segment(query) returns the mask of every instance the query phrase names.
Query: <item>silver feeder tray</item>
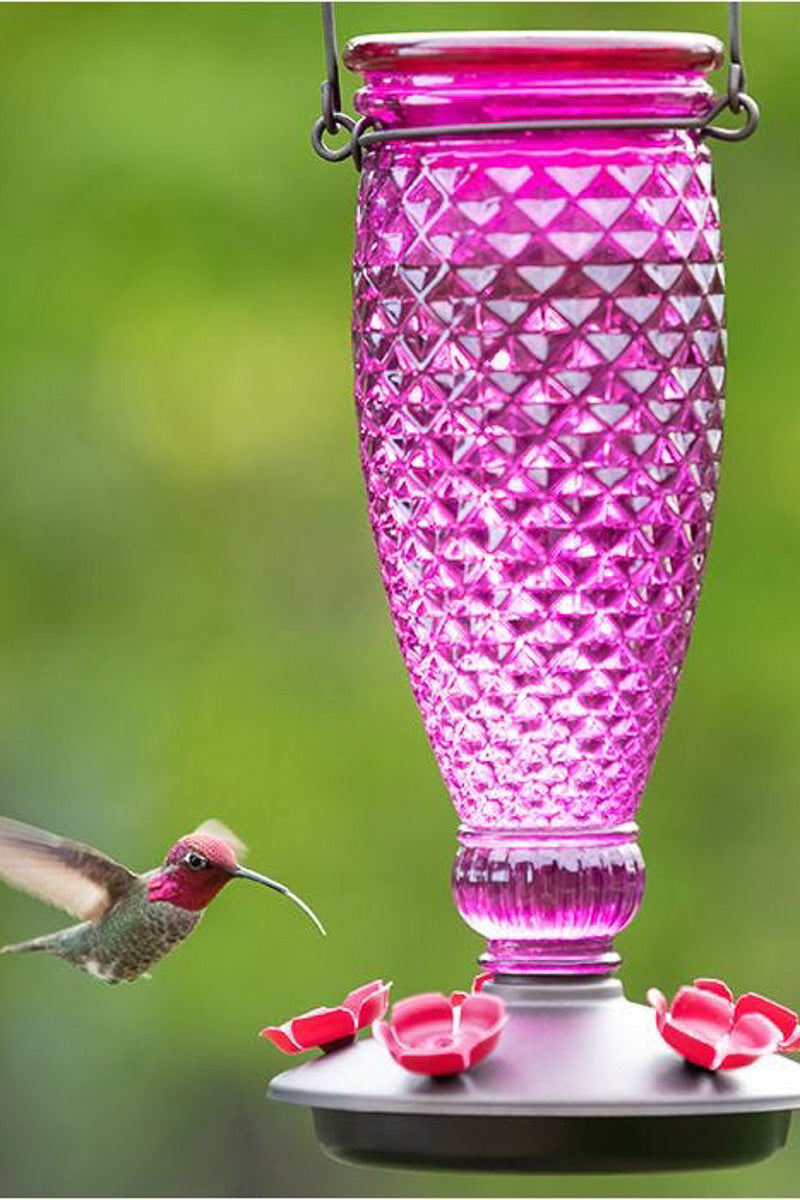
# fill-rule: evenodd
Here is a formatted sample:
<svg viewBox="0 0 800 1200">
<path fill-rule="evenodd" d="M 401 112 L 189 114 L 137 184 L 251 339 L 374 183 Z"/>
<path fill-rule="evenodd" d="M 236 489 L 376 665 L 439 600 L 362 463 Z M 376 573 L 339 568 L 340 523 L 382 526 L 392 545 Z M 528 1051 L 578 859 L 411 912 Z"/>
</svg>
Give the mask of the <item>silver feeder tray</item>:
<svg viewBox="0 0 800 1200">
<path fill-rule="evenodd" d="M 462 1075 L 438 1080 L 408 1073 L 371 1037 L 276 1076 L 268 1091 L 273 1099 L 312 1108 L 318 1140 L 332 1157 L 351 1163 L 459 1170 L 566 1172 L 636 1172 L 730 1166 L 762 1160 L 786 1143 L 793 1108 L 800 1107 L 800 1064 L 772 1055 L 738 1071 L 713 1073 L 687 1065 L 659 1038 L 652 1009 L 628 1001 L 618 980 L 498 976 L 484 989 L 504 999 L 510 1019 L 494 1052 L 483 1064 Z"/>
</svg>

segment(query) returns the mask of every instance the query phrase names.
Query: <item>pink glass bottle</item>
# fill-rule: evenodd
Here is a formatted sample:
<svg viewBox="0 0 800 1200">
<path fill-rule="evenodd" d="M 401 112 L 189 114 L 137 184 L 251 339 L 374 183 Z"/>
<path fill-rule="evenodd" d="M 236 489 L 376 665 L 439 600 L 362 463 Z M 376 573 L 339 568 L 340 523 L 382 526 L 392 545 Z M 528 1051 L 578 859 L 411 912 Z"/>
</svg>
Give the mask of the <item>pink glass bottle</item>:
<svg viewBox="0 0 800 1200">
<path fill-rule="evenodd" d="M 364 148 L 354 262 L 354 357 L 361 456 L 382 576 L 402 652 L 430 742 L 461 822 L 454 874 L 455 901 L 466 922 L 489 940 L 484 964 L 502 974 L 605 974 L 619 963 L 612 939 L 636 913 L 644 889 L 644 866 L 633 821 L 668 715 L 695 616 L 714 512 L 721 446 L 725 368 L 722 256 L 709 150 L 698 132 L 674 128 L 541 131 L 392 140 Z M 721 61 L 722 47 L 713 37 L 673 34 L 445 34 L 360 38 L 347 48 L 346 63 L 366 77 L 356 107 L 380 128 L 522 120 L 705 116 L 714 100 L 705 75 Z"/>
</svg>

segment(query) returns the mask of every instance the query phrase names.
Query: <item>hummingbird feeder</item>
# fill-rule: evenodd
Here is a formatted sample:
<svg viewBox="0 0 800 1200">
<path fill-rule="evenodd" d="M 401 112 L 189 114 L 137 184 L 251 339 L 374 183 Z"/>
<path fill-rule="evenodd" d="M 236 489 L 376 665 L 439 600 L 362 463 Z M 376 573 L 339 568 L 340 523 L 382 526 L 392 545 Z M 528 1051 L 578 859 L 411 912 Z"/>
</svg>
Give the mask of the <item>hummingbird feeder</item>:
<svg viewBox="0 0 800 1200">
<path fill-rule="evenodd" d="M 345 1160 L 458 1168 L 569 1171 L 694 1168 L 757 1161 L 783 1144 L 800 1094 L 800 1066 L 772 1053 L 724 1075 L 688 1066 L 660 1038 L 653 1009 L 627 1000 L 614 974 L 620 961 L 613 939 L 636 915 L 645 885 L 634 817 L 663 732 L 695 618 L 715 509 L 723 424 L 726 360 L 723 262 L 709 139 L 741 140 L 757 126 L 758 108 L 744 86 L 738 4 L 731 4 L 728 92 L 717 97 L 706 76 L 723 62 L 723 45 L 712 36 L 681 33 L 443 33 L 360 37 L 348 45 L 343 60 L 363 77 L 356 121 L 341 111 L 332 5 L 322 5 L 329 71 L 313 145 L 329 161 L 352 157 L 360 172 L 353 274 L 355 388 L 361 457 L 373 533 L 395 629 L 426 731 L 460 821 L 452 887 L 459 913 L 485 940 L 486 993 L 503 999 L 509 1019 L 495 1052 L 470 1074 L 431 1080 L 404 1071 L 374 1037 L 279 1075 L 270 1086 L 275 1099 L 312 1107 L 321 1144 Z M 328 149 L 325 133 L 350 132 L 343 149 Z M 726 107 L 740 119 L 737 129 L 717 124 Z"/>
</svg>

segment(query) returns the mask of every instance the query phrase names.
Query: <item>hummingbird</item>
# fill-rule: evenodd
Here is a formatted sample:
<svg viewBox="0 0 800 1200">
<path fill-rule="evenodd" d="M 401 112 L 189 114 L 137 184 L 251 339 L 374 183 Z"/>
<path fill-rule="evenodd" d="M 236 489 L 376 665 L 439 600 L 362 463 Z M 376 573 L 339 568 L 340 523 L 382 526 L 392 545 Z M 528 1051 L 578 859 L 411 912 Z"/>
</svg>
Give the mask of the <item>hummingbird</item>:
<svg viewBox="0 0 800 1200">
<path fill-rule="evenodd" d="M 142 874 L 135 873 L 94 848 L 0 816 L 0 879 L 66 911 L 81 923 L 33 939 L 2 947 L 0 953 L 52 953 L 106 983 L 131 982 L 146 974 L 150 967 L 185 939 L 199 923 L 208 904 L 233 878 L 257 882 L 287 897 L 300 906 L 324 935 L 324 928 L 310 907 L 281 883 L 238 865 L 246 847 L 219 820 L 208 820 L 173 844 L 161 866 Z"/>
</svg>

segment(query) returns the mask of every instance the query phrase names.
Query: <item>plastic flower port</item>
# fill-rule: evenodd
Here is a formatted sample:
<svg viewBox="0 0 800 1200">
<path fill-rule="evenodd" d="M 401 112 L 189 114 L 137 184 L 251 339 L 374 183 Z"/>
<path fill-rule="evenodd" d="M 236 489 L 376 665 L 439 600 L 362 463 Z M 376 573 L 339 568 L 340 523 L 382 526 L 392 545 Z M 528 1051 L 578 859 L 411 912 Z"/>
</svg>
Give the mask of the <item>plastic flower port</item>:
<svg viewBox="0 0 800 1200">
<path fill-rule="evenodd" d="M 661 991 L 653 987 L 647 994 L 648 1001 L 655 1010 L 657 1027 L 664 1040 L 688 1061 L 709 1070 L 726 1070 L 745 1066 L 768 1054 L 800 1049 L 800 1030 L 797 1013 L 755 993 L 747 993 L 734 1002 L 733 994 L 723 981 L 702 978 L 679 990 L 670 1007 Z"/>
<path fill-rule="evenodd" d="M 376 980 L 350 992 L 338 1008 L 320 1007 L 302 1014 L 279 1026 L 268 1026 L 261 1030 L 260 1035 L 269 1039 L 286 1054 L 294 1054 L 314 1048 L 327 1052 L 351 1044 L 360 1030 L 371 1024 L 386 1012 L 391 982 Z"/>
<path fill-rule="evenodd" d="M 457 993 L 449 998 L 440 993 L 425 993 L 410 997 L 394 1004 L 390 1021 L 376 1020 L 373 1026 L 373 1035 L 381 1042 L 398 1064 L 410 1071 L 428 1075 L 441 1076 L 457 1074 L 474 1066 L 486 1058 L 496 1045 L 507 1019 L 504 1002 L 495 996 Z"/>
</svg>

